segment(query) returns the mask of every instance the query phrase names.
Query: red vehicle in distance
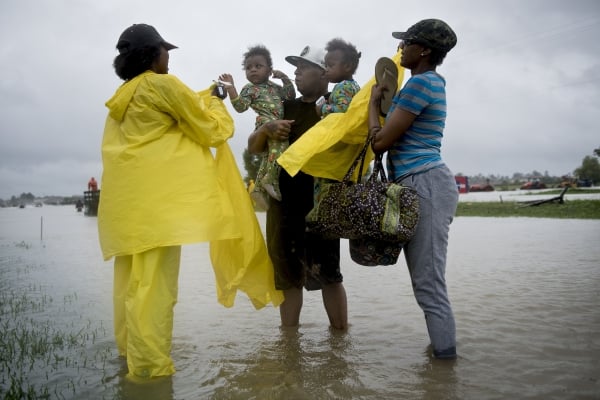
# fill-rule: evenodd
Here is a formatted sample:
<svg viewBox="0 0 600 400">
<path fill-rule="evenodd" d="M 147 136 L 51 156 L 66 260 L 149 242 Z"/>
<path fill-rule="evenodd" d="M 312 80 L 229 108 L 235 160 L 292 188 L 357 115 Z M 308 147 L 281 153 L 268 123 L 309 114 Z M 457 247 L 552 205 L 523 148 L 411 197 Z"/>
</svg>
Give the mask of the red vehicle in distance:
<svg viewBox="0 0 600 400">
<path fill-rule="evenodd" d="M 474 184 L 469 186 L 469 192 L 483 192 L 494 191 L 495 189 L 491 184 L 487 183 L 485 184 Z"/>
<path fill-rule="evenodd" d="M 534 180 L 530 181 L 529 181 L 524 184 L 519 188 L 522 190 L 527 190 L 540 189 L 544 189 L 547 187 L 544 183 L 537 179 Z"/>
</svg>

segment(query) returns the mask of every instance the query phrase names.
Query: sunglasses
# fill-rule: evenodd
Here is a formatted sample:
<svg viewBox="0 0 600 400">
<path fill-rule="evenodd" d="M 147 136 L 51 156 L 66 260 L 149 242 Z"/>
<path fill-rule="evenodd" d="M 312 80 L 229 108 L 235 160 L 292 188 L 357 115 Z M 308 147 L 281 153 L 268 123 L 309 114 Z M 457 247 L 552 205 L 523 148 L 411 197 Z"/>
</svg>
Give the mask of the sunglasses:
<svg viewBox="0 0 600 400">
<path fill-rule="evenodd" d="M 402 39 L 400 45 L 405 46 L 409 46 L 415 44 L 420 44 L 419 42 L 412 39 L 404 39 L 403 41 Z"/>
<path fill-rule="evenodd" d="M 407 47 L 414 44 L 419 45 L 423 45 L 423 44 L 415 40 L 411 39 L 404 39 L 400 41 L 397 49 L 398 51 Z"/>
</svg>

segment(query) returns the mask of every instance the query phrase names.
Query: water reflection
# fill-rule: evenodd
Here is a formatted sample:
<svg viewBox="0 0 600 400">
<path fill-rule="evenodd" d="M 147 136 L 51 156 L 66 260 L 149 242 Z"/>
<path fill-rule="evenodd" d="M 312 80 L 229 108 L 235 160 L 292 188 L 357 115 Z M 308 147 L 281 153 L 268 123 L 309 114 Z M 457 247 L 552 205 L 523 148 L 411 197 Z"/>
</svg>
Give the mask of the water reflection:
<svg viewBox="0 0 600 400">
<path fill-rule="evenodd" d="M 150 380 L 127 376 L 128 369 L 126 359 L 121 356 L 118 356 L 110 361 L 110 365 L 107 369 L 111 371 L 111 375 L 106 377 L 102 380 L 103 386 L 102 390 L 95 388 L 91 388 L 81 391 L 78 396 L 80 398 L 98 398 L 120 400 L 175 400 L 173 380 L 173 376 L 165 377 L 161 377 Z"/>
<path fill-rule="evenodd" d="M 275 399 L 358 398 L 372 393 L 361 385 L 355 366 L 351 361 L 355 356 L 351 338 L 348 333 L 330 330 L 322 338 L 310 338 L 297 329 L 282 328 L 276 340 L 262 343 L 258 349 L 250 354 L 221 360 L 219 378 L 223 380 L 223 385 L 215 389 L 211 397 L 215 399 Z"/>
<path fill-rule="evenodd" d="M 155 378 L 149 381 L 137 382 L 124 375 L 119 378 L 118 388 L 115 399 L 130 400 L 170 400 L 174 399 L 173 380 L 172 376 Z M 127 370 L 125 367 L 125 374 Z"/>
<path fill-rule="evenodd" d="M 422 365 L 415 366 L 415 373 L 418 378 L 415 386 L 410 397 L 425 400 L 434 400 L 443 399 L 447 400 L 464 399 L 465 397 L 464 393 L 460 393 L 459 389 L 458 380 L 455 368 L 460 359 L 452 360 L 440 360 L 433 358 L 431 346 L 428 346 L 425 352 L 428 360 Z"/>
</svg>

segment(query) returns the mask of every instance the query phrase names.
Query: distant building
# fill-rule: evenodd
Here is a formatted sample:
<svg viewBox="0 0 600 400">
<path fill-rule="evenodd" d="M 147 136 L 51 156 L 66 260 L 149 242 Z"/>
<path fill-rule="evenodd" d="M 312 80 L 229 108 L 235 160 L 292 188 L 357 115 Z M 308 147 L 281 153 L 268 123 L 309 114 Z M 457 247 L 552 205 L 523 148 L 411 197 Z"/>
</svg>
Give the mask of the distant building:
<svg viewBox="0 0 600 400">
<path fill-rule="evenodd" d="M 460 193 L 468 193 L 469 191 L 468 177 L 464 176 L 455 176 L 456 185 L 459 192 Z"/>
</svg>

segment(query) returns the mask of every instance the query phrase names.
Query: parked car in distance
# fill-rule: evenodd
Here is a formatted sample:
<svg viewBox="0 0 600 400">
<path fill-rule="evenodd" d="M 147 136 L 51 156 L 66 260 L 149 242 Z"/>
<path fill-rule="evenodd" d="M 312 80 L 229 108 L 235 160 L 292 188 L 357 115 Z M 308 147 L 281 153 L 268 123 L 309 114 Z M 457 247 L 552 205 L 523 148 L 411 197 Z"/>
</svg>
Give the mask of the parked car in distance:
<svg viewBox="0 0 600 400">
<path fill-rule="evenodd" d="M 593 185 L 593 183 L 591 179 L 578 179 L 576 185 L 577 183 L 577 187 L 592 187 Z"/>
<path fill-rule="evenodd" d="M 546 185 L 542 182 L 538 180 L 535 180 L 527 182 L 520 187 L 520 189 L 524 190 L 539 189 L 545 189 L 546 187 Z"/>
<path fill-rule="evenodd" d="M 482 192 L 493 191 L 495 190 L 493 186 L 489 184 L 474 184 L 469 186 L 469 192 Z"/>
<path fill-rule="evenodd" d="M 562 181 L 561 182 L 558 186 L 559 187 L 570 187 L 574 188 L 581 187 L 591 187 L 593 186 L 593 182 L 589 179 L 583 178 L 579 178 L 564 176 Z"/>
</svg>

